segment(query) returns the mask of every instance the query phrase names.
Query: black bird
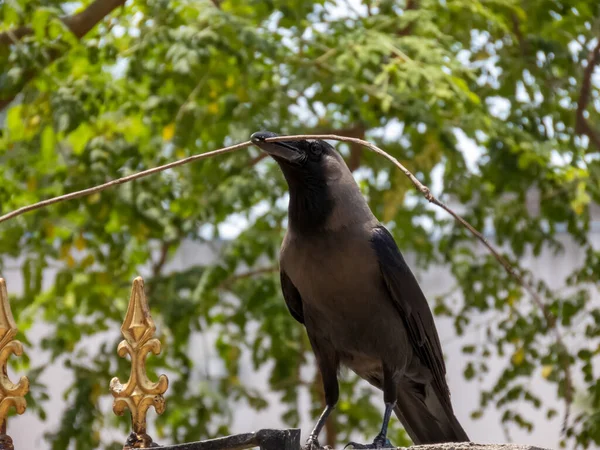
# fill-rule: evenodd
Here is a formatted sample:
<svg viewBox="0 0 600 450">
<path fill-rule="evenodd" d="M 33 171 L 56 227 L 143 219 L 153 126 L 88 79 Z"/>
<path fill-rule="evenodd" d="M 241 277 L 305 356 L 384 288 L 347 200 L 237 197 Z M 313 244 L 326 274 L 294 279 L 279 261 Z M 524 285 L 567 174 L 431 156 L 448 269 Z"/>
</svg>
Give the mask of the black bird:
<svg viewBox="0 0 600 450">
<path fill-rule="evenodd" d="M 442 350 L 432 315 L 425 297 L 390 233 L 375 218 L 341 155 L 327 142 L 303 140 L 267 143 L 266 138 L 278 136 L 273 132 L 263 131 L 251 135 L 252 142 L 275 159 L 281 169 L 289 187 L 288 228 L 280 252 L 280 276 L 283 295 L 291 315 L 305 326 L 324 384 L 326 406 L 307 442 L 307 449 L 320 448 L 317 438 L 326 420 L 338 401 L 339 393 L 337 374 L 341 365 L 347 366 L 365 380 L 383 391 L 385 409 L 381 431 L 370 445 L 350 443 L 356 448 L 384 448 L 392 446 L 386 437 L 389 419 L 393 410 L 415 444 L 470 441 L 453 413 Z"/>
</svg>

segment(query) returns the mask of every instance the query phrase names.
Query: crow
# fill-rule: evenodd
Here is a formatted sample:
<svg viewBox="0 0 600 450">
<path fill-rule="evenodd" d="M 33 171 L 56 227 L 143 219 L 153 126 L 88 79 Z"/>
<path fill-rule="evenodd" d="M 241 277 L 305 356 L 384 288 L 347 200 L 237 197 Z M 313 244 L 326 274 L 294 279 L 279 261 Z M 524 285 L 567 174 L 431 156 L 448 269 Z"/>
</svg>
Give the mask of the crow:
<svg viewBox="0 0 600 450">
<path fill-rule="evenodd" d="M 450 399 L 442 350 L 433 317 L 424 294 L 388 230 L 375 218 L 343 158 L 331 145 L 321 140 L 295 140 L 271 142 L 265 140 L 278 135 L 265 130 L 251 135 L 251 141 L 275 160 L 282 171 L 289 188 L 288 227 L 280 252 L 280 282 L 285 302 L 292 316 L 305 326 L 323 382 L 326 406 L 307 441 L 306 448 L 310 450 L 320 449 L 318 436 L 339 398 L 338 373 L 341 366 L 348 367 L 366 381 L 382 390 L 385 408 L 381 430 L 371 444 L 350 443 L 356 448 L 378 449 L 391 447 L 386 431 L 393 410 L 415 444 L 427 444 L 470 441 L 454 414 Z"/>
</svg>

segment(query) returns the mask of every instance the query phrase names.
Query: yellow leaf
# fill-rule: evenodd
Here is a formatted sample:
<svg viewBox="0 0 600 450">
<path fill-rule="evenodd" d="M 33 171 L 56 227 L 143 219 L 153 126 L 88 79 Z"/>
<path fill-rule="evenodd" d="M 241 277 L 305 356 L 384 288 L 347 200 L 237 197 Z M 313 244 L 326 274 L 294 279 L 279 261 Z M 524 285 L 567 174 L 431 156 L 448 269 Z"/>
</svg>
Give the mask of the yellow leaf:
<svg viewBox="0 0 600 450">
<path fill-rule="evenodd" d="M 86 245 L 85 240 L 81 234 L 75 239 L 74 243 L 75 247 L 80 251 L 86 248 Z"/>
<path fill-rule="evenodd" d="M 67 259 L 67 258 L 70 253 L 70 248 L 71 248 L 70 244 L 65 244 L 67 243 L 63 244 L 62 243 L 60 250 L 60 259 Z"/>
<path fill-rule="evenodd" d="M 70 309 L 74 308 L 76 305 L 76 297 L 74 293 L 72 292 L 67 292 L 64 297 L 63 302 L 64 306 Z"/>
<path fill-rule="evenodd" d="M 218 113 L 219 109 L 219 105 L 215 102 L 212 103 L 211 103 L 207 106 L 207 110 L 210 114 L 214 114 Z"/>
<path fill-rule="evenodd" d="M 176 157 L 180 159 L 184 158 L 186 155 L 184 149 L 177 149 L 175 152 Z"/>
<path fill-rule="evenodd" d="M 590 202 L 591 198 L 586 191 L 586 184 L 584 181 L 580 181 L 577 185 L 576 194 L 575 198 L 570 202 L 573 210 L 577 215 L 581 215 Z"/>
<path fill-rule="evenodd" d="M 234 77 L 230 74 L 227 77 L 225 85 L 228 88 L 232 88 L 235 82 L 235 81 Z"/>
<path fill-rule="evenodd" d="M 424 138 L 424 143 L 420 151 L 414 155 L 413 161 L 414 167 L 420 169 L 431 170 L 441 159 L 443 154 L 443 150 L 439 140 L 432 134 L 427 133 Z"/>
<path fill-rule="evenodd" d="M 175 131 L 175 125 L 174 123 L 170 123 L 163 128 L 162 135 L 163 141 L 168 141 L 172 139 L 174 135 Z"/>
<path fill-rule="evenodd" d="M 82 268 L 86 268 L 91 266 L 94 264 L 95 260 L 94 256 L 92 255 L 87 255 L 81 262 L 81 264 Z"/>
<path fill-rule="evenodd" d="M 90 204 L 94 204 L 99 202 L 101 197 L 101 194 L 97 192 L 88 197 L 88 203 Z"/>
<path fill-rule="evenodd" d="M 53 224 L 49 222 L 44 222 L 43 227 L 44 233 L 47 238 L 53 238 L 55 235 L 55 228 Z"/>
<path fill-rule="evenodd" d="M 100 383 L 94 383 L 91 390 L 90 391 L 90 399 L 92 403 L 95 403 L 104 392 L 104 389 L 98 384 Z"/>
<path fill-rule="evenodd" d="M 349 401 L 343 401 L 339 402 L 339 409 L 340 411 L 345 412 L 349 411 L 353 406 Z"/>
<path fill-rule="evenodd" d="M 142 223 L 135 229 L 134 236 L 139 239 L 143 239 L 147 238 L 150 233 L 150 229 L 144 224 Z"/>
<path fill-rule="evenodd" d="M 236 93 L 238 97 L 241 102 L 247 102 L 249 98 L 246 89 L 240 86 L 237 90 Z"/>
<path fill-rule="evenodd" d="M 553 370 L 553 367 L 549 365 L 545 365 L 542 369 L 542 376 L 546 379 L 548 379 L 551 374 Z"/>
<path fill-rule="evenodd" d="M 97 280 L 98 284 L 107 284 L 111 282 L 111 278 L 106 272 L 102 272 L 97 274 Z"/>
<path fill-rule="evenodd" d="M 105 204 L 102 204 L 96 218 L 99 220 L 103 220 L 107 218 L 111 210 L 110 206 L 108 204 L 104 203 Z"/>
<path fill-rule="evenodd" d="M 32 176 L 33 177 L 29 177 L 27 183 L 27 189 L 32 192 L 36 190 L 37 186 L 37 180 L 36 178 Z"/>
<path fill-rule="evenodd" d="M 383 198 L 384 205 L 383 220 L 384 222 L 392 220 L 404 203 L 405 195 L 410 186 L 410 182 L 406 178 L 400 171 L 396 171 L 391 180 L 391 187 L 384 193 Z"/>
<path fill-rule="evenodd" d="M 39 125 L 41 120 L 39 115 L 35 115 L 29 119 L 29 125 L 31 128 L 35 128 Z"/>
<path fill-rule="evenodd" d="M 71 268 L 75 266 L 75 260 L 71 254 L 68 254 L 66 260 L 67 265 L 70 269 Z"/>
<path fill-rule="evenodd" d="M 518 366 L 519 365 L 523 363 L 525 355 L 524 350 L 521 346 L 514 354 L 513 354 L 511 359 L 513 364 Z"/>
<path fill-rule="evenodd" d="M 573 210 L 576 214 L 577 215 L 581 215 L 584 211 L 584 204 L 580 203 L 573 202 L 572 206 Z"/>
</svg>

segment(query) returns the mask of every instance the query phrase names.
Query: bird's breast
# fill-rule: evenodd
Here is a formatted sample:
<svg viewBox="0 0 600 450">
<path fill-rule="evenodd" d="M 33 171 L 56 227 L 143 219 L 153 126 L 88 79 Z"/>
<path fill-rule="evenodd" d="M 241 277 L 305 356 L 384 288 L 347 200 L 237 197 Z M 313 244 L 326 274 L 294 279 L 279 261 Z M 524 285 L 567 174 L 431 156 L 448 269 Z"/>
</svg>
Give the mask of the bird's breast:
<svg viewBox="0 0 600 450">
<path fill-rule="evenodd" d="M 283 268 L 301 294 L 304 306 L 309 314 L 326 316 L 334 311 L 339 314 L 360 316 L 373 307 L 373 301 L 383 294 L 384 287 L 377 258 L 368 237 L 359 231 L 347 231 L 330 233 L 313 238 L 292 238 L 287 240 L 282 250 L 281 263 Z"/>
<path fill-rule="evenodd" d="M 342 363 L 361 373 L 376 370 L 383 355 L 394 355 L 396 366 L 403 367 L 407 366 L 406 336 L 401 318 L 389 297 L 380 269 L 378 260 L 367 234 L 345 232 L 341 233 L 329 233 L 316 239 L 288 239 L 283 247 L 281 262 L 283 269 L 298 290 L 302 299 L 305 327 L 313 340 L 327 343 L 337 352 Z"/>
</svg>

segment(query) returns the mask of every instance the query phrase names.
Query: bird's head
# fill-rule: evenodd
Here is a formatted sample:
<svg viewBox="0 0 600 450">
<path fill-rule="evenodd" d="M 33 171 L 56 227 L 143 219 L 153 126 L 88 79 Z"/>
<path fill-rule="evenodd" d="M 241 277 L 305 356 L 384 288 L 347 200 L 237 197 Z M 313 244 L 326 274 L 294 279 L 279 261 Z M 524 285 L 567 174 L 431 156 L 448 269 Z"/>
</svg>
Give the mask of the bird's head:
<svg viewBox="0 0 600 450">
<path fill-rule="evenodd" d="M 363 222 L 371 219 L 372 215 L 349 169 L 341 155 L 331 145 L 321 140 L 292 140 L 267 142 L 266 139 L 279 136 L 266 130 L 252 134 L 251 141 L 268 154 L 278 163 L 287 181 L 290 192 L 290 201 L 289 210 L 290 224 L 298 230 L 335 229 L 357 222 Z"/>
<path fill-rule="evenodd" d="M 298 140 L 267 142 L 266 138 L 277 137 L 277 134 L 269 131 L 262 131 L 252 134 L 251 139 L 253 143 L 272 157 L 280 167 L 292 189 L 296 181 L 305 184 L 309 181 L 320 183 L 326 183 L 335 181 L 350 173 L 341 155 L 330 145 L 326 142 L 321 140 Z"/>
</svg>

